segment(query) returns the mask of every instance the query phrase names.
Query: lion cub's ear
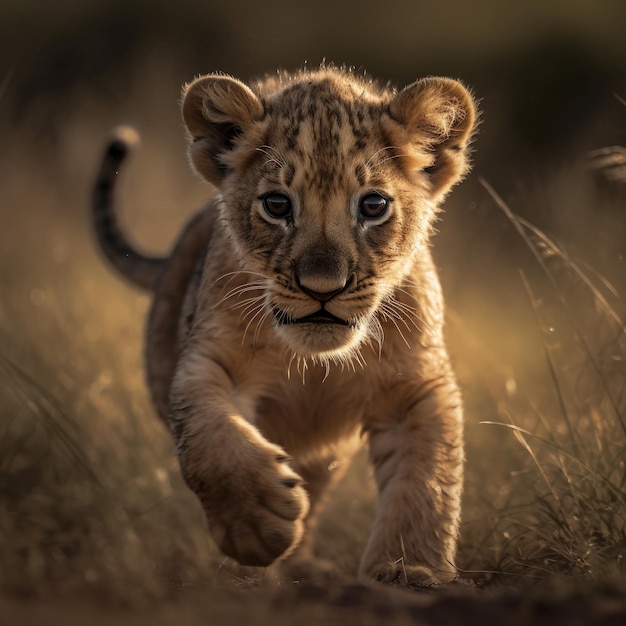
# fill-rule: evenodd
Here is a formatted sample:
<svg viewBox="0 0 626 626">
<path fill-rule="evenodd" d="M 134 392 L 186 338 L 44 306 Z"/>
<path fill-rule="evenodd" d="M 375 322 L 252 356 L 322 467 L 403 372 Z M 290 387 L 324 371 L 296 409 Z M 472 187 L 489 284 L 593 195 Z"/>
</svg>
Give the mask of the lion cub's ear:
<svg viewBox="0 0 626 626">
<path fill-rule="evenodd" d="M 469 145 L 476 126 L 476 108 L 471 93 L 459 82 L 449 78 L 430 77 L 415 82 L 398 93 L 390 102 L 388 112 L 393 123 L 387 125 L 391 141 L 399 150 L 402 161 L 408 170 L 424 172 L 428 177 L 433 195 L 439 200 L 469 171 Z"/>
<path fill-rule="evenodd" d="M 211 183 L 219 187 L 228 171 L 242 167 L 246 158 L 252 152 L 241 145 L 245 135 L 250 140 L 254 123 L 263 117 L 264 109 L 260 100 L 245 84 L 233 78 L 216 74 L 212 74 L 197 79 L 183 88 L 182 115 L 192 142 L 189 151 L 192 162 L 196 170 Z"/>
</svg>

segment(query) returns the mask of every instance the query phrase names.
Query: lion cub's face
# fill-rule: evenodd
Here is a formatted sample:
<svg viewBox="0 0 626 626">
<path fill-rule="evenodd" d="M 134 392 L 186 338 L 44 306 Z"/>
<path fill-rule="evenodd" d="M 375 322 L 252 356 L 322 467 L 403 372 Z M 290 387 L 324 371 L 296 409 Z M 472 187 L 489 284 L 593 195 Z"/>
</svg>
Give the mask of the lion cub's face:
<svg viewBox="0 0 626 626">
<path fill-rule="evenodd" d="M 250 272 L 250 282 L 263 285 L 265 310 L 273 319 L 278 336 L 297 354 L 326 360 L 348 358 L 364 339 L 381 339 L 380 318 L 394 315 L 394 293 L 411 270 L 414 259 L 425 246 L 438 203 L 467 170 L 467 147 L 475 122 L 473 99 L 456 80 L 433 78 L 416 82 L 397 94 L 381 90 L 347 73 L 336 70 L 323 70 L 259 84 L 256 93 L 235 79 L 214 75 L 198 79 L 184 90 L 183 115 L 193 141 L 190 152 L 195 168 L 221 191 L 221 215 L 240 255 L 242 269 Z"/>
</svg>

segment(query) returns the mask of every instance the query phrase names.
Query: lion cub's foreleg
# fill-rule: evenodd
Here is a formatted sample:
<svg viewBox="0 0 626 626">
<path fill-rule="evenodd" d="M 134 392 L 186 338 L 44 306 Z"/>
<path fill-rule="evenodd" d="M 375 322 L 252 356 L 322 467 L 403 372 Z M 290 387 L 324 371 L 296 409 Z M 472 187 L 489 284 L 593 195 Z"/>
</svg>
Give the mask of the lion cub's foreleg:
<svg viewBox="0 0 626 626">
<path fill-rule="evenodd" d="M 243 565 L 265 566 L 292 551 L 300 542 L 304 529 L 303 519 L 308 511 L 309 503 L 300 478 L 290 467 L 284 450 L 266 440 L 254 426 L 241 415 L 237 408 L 237 391 L 227 371 L 217 362 L 197 351 L 188 349 L 181 359 L 173 383 L 171 393 L 170 425 L 176 441 L 182 473 L 188 485 L 197 495 L 207 516 L 209 530 L 220 549 Z"/>
<path fill-rule="evenodd" d="M 378 509 L 370 538 L 361 562 L 360 572 L 364 577 L 384 582 L 394 582 L 421 586 L 450 581 L 455 578 L 454 560 L 459 522 L 463 457 L 460 395 L 451 374 L 417 389 L 406 385 L 404 389 L 395 388 L 380 404 L 381 411 L 385 405 L 393 409 L 384 417 L 376 416 L 368 426 L 370 452 L 379 493 Z"/>
</svg>

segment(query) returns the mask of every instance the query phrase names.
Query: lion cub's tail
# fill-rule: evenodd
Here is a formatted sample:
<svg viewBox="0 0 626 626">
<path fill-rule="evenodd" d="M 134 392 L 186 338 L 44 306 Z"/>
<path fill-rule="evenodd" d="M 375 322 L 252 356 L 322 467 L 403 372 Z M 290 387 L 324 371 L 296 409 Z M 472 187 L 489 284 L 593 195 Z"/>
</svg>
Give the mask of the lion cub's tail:
<svg viewBox="0 0 626 626">
<path fill-rule="evenodd" d="M 97 178 L 93 187 L 92 200 L 93 217 L 96 236 L 101 249 L 113 267 L 132 283 L 146 289 L 153 290 L 165 266 L 166 258 L 147 256 L 138 251 L 130 242 L 122 231 L 117 220 L 116 204 L 114 200 L 114 189 L 118 173 L 121 165 L 129 153 L 138 142 L 139 136 L 134 129 L 127 127 L 120 127 L 114 130 L 113 135 L 106 148 Z"/>
</svg>

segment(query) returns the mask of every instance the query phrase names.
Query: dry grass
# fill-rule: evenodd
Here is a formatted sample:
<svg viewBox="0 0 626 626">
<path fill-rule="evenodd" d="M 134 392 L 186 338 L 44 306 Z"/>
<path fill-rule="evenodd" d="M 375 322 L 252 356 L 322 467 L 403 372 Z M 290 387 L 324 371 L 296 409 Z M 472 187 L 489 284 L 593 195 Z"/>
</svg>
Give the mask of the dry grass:
<svg viewBox="0 0 626 626">
<path fill-rule="evenodd" d="M 131 290 L 111 276 L 93 250 L 87 216 L 88 186 L 107 127 L 142 117 L 136 112 L 151 110 L 139 125 L 146 143 L 122 188 L 128 209 L 124 218 L 145 246 L 166 248 L 184 218 L 208 192 L 187 170 L 174 106 L 160 110 L 153 102 L 175 102 L 176 93 L 134 93 L 132 109 L 95 113 L 97 102 L 80 102 L 53 150 L 23 133 L 18 137 L 6 130 L 6 152 L 14 155 L 0 167 L 0 220 L 0 264 L 0 597 L 60 601 L 79 597 L 128 605 L 202 593 L 204 614 L 224 623 L 225 615 L 259 624 L 277 620 L 274 604 L 257 591 L 240 591 L 262 580 L 271 588 L 272 574 L 234 575 L 208 539 L 198 504 L 181 483 L 169 437 L 155 418 L 143 383 L 141 335 L 148 298 Z M 455 216 L 440 238 L 442 264 L 450 301 L 450 342 L 466 395 L 468 455 L 465 519 L 459 562 L 463 576 L 481 584 L 514 588 L 556 578 L 571 580 L 624 579 L 623 553 L 626 546 L 625 464 L 626 436 L 626 341 L 624 331 L 624 281 L 613 289 L 602 275 L 623 275 L 623 212 L 618 216 L 609 205 L 604 215 L 616 236 L 602 232 L 601 275 L 516 214 L 487 186 L 467 191 L 496 225 L 481 229 L 471 256 L 487 260 L 472 276 L 463 275 L 466 259 L 446 251 L 445 243 L 464 237 L 466 232 Z M 329 508 L 321 529 L 320 552 L 353 574 L 367 531 L 374 500 L 365 463 L 358 462 Z M 572 210 L 580 226 L 567 222 L 566 236 L 599 223 L 600 204 Z M 553 196 L 562 179 L 541 187 L 534 197 Z M 150 623 L 171 623 L 176 617 L 164 609 Z M 578 203 L 599 202 L 582 182 L 586 190 Z M 557 226 L 565 206 L 552 212 Z M 321 617 L 301 610 L 300 620 Z M 523 246 L 512 245 L 521 234 Z"/>
<path fill-rule="evenodd" d="M 508 445 L 518 444 L 525 455 L 525 465 L 516 471 L 517 493 L 510 492 L 491 535 L 500 534 L 505 541 L 498 546 L 496 570 L 544 580 L 547 576 L 592 578 L 618 576 L 623 572 L 623 556 L 626 545 L 626 499 L 624 493 L 626 478 L 626 329 L 624 304 L 614 287 L 585 264 L 572 258 L 564 249 L 540 230 L 512 211 L 488 184 L 484 183 L 486 190 L 513 225 L 536 261 L 533 279 L 521 268 L 520 275 L 541 339 L 545 369 L 544 389 L 515 402 L 501 400 L 498 420 L 481 423 L 503 429 L 509 437 Z M 546 391 L 552 395 L 552 402 L 539 400 Z"/>
</svg>

